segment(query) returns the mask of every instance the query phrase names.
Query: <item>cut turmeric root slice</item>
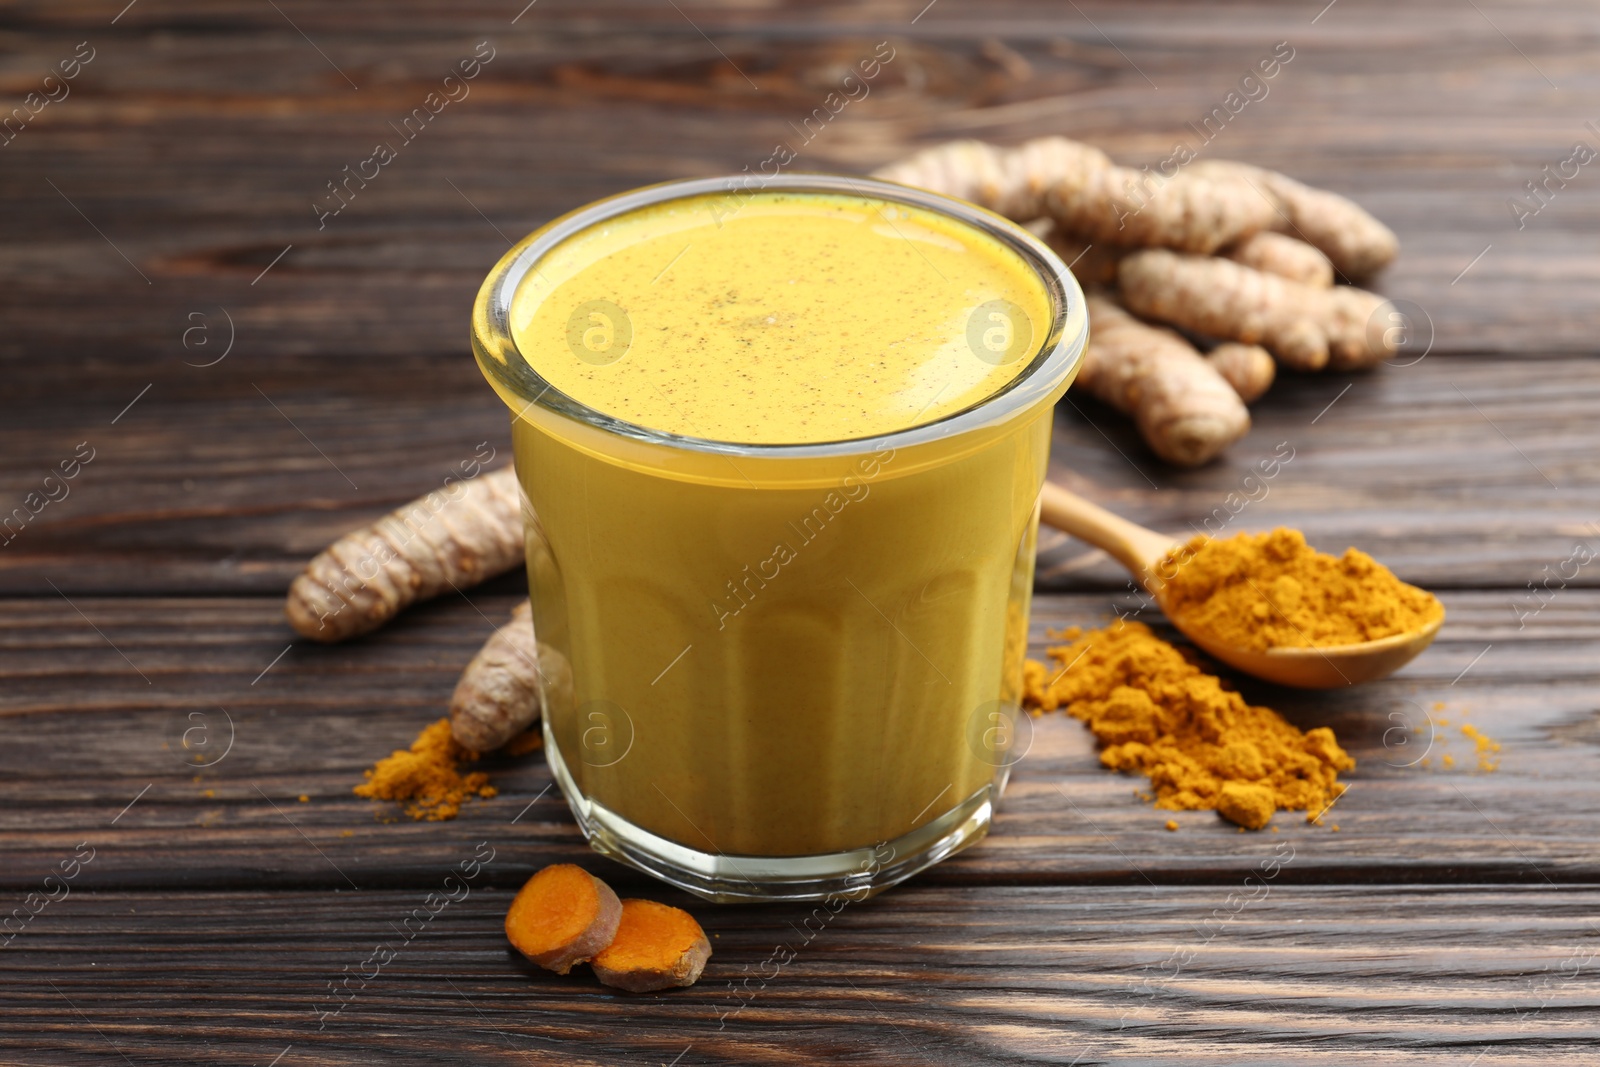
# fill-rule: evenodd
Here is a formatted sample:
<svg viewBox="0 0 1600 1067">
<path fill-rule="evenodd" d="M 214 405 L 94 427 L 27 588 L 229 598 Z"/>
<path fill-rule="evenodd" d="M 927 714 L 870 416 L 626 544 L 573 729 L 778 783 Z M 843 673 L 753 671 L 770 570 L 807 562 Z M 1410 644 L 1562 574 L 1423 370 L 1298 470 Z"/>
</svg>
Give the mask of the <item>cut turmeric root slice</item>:
<svg viewBox="0 0 1600 1067">
<path fill-rule="evenodd" d="M 556 864 L 541 869 L 521 888 L 508 911 L 505 926 L 511 945 L 536 964 L 560 974 L 567 974 L 574 965 L 591 959 L 608 946 L 617 934 L 624 907 L 606 883 L 574 864 Z"/>
<path fill-rule="evenodd" d="M 698 980 L 711 953 L 711 946 L 699 924 L 686 911 L 649 900 L 629 899 L 621 903 L 621 919 L 611 944 L 591 960 L 592 969 L 603 984 L 632 992 L 647 992 L 692 985 Z"/>
</svg>

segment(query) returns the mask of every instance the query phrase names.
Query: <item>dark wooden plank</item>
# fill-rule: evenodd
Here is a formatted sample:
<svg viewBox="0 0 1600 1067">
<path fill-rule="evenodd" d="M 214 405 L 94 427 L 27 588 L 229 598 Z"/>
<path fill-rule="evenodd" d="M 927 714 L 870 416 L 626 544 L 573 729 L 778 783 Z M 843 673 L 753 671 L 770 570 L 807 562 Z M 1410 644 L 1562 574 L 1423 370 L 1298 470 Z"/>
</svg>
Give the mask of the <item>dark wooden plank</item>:
<svg viewBox="0 0 1600 1067">
<path fill-rule="evenodd" d="M 26 1064 L 219 1062 L 304 1064 L 579 1063 L 1149 1064 L 1379 1063 L 1540 1065 L 1591 1052 L 1600 1039 L 1594 978 L 1596 890 L 1541 887 L 1302 887 L 1282 883 L 1298 856 L 1246 887 L 908 888 L 819 917 L 799 906 L 693 907 L 713 940 L 714 954 L 699 986 L 662 995 L 632 996 L 607 991 L 582 970 L 563 978 L 537 970 L 508 951 L 501 929 L 509 892 L 480 884 L 428 922 L 401 928 L 427 890 L 203 893 L 75 892 L 40 913 L 0 955 L 0 1057 Z M 328 984 L 358 973 L 337 1015 Z M 395 954 L 374 973 L 373 957 L 381 946 Z M 454 865 L 448 857 L 432 874 L 439 885 Z M 504 845 L 489 869 L 516 854 Z"/>
<path fill-rule="evenodd" d="M 728 9 L 617 3 L 597 10 L 547 0 L 514 27 L 498 7 L 286 5 L 284 13 L 366 83 L 358 93 L 277 14 L 258 5 L 138 5 L 111 27 L 112 9 L 17 4 L 0 13 L 22 71 L 59 62 L 85 34 L 106 44 L 63 99 L 7 144 L 0 250 L 0 360 L 17 369 L 0 401 L 0 502 L 15 509 L 82 440 L 98 463 L 0 552 L 0 592 L 41 593 L 45 577 L 69 593 L 274 592 L 332 536 L 429 487 L 485 439 L 504 449 L 504 415 L 468 363 L 462 336 L 470 296 L 504 240 L 592 196 L 663 177 L 737 169 L 791 129 L 859 51 L 887 34 L 902 51 L 874 92 L 806 148 L 808 165 L 861 170 L 927 140 L 966 134 L 1015 139 L 1054 129 L 1096 138 L 1127 159 L 1155 158 L 1266 43 L 1287 36 L 1300 50 L 1269 97 L 1241 115 L 1214 147 L 1356 193 L 1402 230 L 1408 250 L 1385 285 L 1421 305 L 1434 321 L 1434 355 L 1371 377 L 1286 380 L 1258 407 L 1256 432 L 1206 472 L 1176 473 L 1155 465 L 1120 419 L 1092 406 L 1064 416 L 1056 473 L 1136 518 L 1180 531 L 1221 507 L 1256 459 L 1288 440 L 1298 459 L 1238 523 L 1302 525 L 1320 545 L 1360 544 L 1430 586 L 1523 585 L 1589 533 L 1596 373 L 1589 361 L 1440 361 L 1443 352 L 1590 350 L 1596 186 L 1575 180 L 1525 231 L 1511 230 L 1503 199 L 1570 138 L 1592 95 L 1590 9 L 1549 6 L 1532 23 L 1494 6 L 1483 13 L 1516 22 L 1519 56 L 1483 17 L 1455 6 L 1342 3 L 1311 26 L 1306 12 L 1256 5 L 1057 8 L 1015 3 L 973 12 L 944 5 L 912 24 L 902 7 L 832 8 L 833 21 Z M 501 49 L 468 97 L 322 230 L 315 229 L 310 198 L 484 35 Z M 1117 573 L 1065 544 L 1046 551 L 1044 582 L 1059 588 L 1118 585 Z M 691 25 L 692 19 L 765 86 L 754 93 Z M 1449 284 L 1479 248 L 1496 245 L 1458 284 Z M 93 227 L 139 264 L 148 286 Z M 582 154 L 543 152 L 550 144 L 584 145 Z"/>
<path fill-rule="evenodd" d="M 1585 5 L 1541 5 L 1536 20 L 1518 5 L 1345 1 L 1314 22 L 1319 5 L 1031 4 L 941 5 L 913 22 L 918 3 L 836 7 L 821 16 L 707 5 L 541 3 L 513 25 L 506 5 L 318 5 L 302 1 L 283 5 L 143 3 L 110 25 L 119 5 L 12 4 L 0 17 L 16 54 L 3 87 L 15 103 L 86 37 L 99 50 L 66 99 L 48 107 L 7 147 L 0 300 L 9 328 L 0 349 L 7 362 L 117 354 L 174 355 L 189 312 L 227 306 L 238 314 L 255 352 L 437 352 L 460 345 L 467 302 L 503 240 L 597 195 L 672 176 L 737 171 L 766 157 L 880 39 L 898 48 L 872 92 L 805 147 L 800 166 L 860 171 L 940 137 L 983 136 L 1012 140 L 1049 131 L 1084 136 L 1136 164 L 1159 161 L 1279 39 L 1297 50 L 1266 98 L 1242 111 L 1205 151 L 1263 162 L 1358 196 L 1399 229 L 1408 252 L 1382 285 L 1432 313 L 1441 351 L 1593 350 L 1593 238 L 1600 221 L 1600 184 L 1574 178 L 1521 230 L 1506 201 L 1568 154 L 1596 109 L 1594 12 Z M 324 229 L 311 203 L 434 87 L 453 63 L 486 38 L 498 49 L 471 96 L 446 112 Z M 87 285 L 106 315 L 81 314 Z M 148 285 L 82 216 L 139 265 Z M 295 246 L 258 285 L 255 276 L 289 245 Z"/>
<path fill-rule="evenodd" d="M 1595 533 L 1593 364 L 1600 191 L 1587 168 L 1520 230 L 1506 201 L 1593 132 L 1600 17 L 1587 5 L 1312 3 L 881 3 L 786 6 L 498 1 L 0 3 L 0 98 L 9 109 L 83 39 L 98 50 L 71 93 L 5 146 L 0 223 L 0 505 L 15 506 L 84 440 L 97 459 L 0 553 L 1 888 L 20 907 L 81 841 L 97 850 L 77 880 L 0 952 L 0 1059 L 21 1063 L 320 1062 L 1057 1063 L 1539 1063 L 1598 1044 L 1593 981 L 1599 595 L 1589 567 L 1522 626 L 1528 583 Z M 1205 151 L 1267 164 L 1357 197 L 1401 232 L 1404 256 L 1375 286 L 1426 311 L 1435 339 L 1427 360 L 1366 377 L 1285 380 L 1226 462 L 1196 473 L 1158 468 L 1120 419 L 1085 401 L 1060 416 L 1054 475 L 1138 520 L 1176 531 L 1204 521 L 1282 441 L 1296 456 L 1228 528 L 1299 525 L 1326 549 L 1356 542 L 1447 596 L 1451 619 L 1438 645 L 1394 680 L 1341 694 L 1247 690 L 1305 726 L 1330 723 L 1361 761 L 1328 829 L 1280 817 L 1278 833 L 1241 834 L 1206 813 L 1181 814 L 1178 833 L 1097 762 L 1085 731 L 1063 716 L 1042 720 L 989 841 L 874 902 L 848 907 L 809 940 L 804 908 L 695 908 L 718 950 L 699 988 L 633 999 L 534 971 L 506 951 L 499 929 L 510 890 L 541 863 L 577 858 L 632 892 L 688 902 L 587 852 L 538 757 L 489 765 L 504 794 L 447 824 L 380 823 L 387 810 L 349 795 L 362 767 L 440 713 L 459 668 L 519 594 L 519 577 L 414 612 L 376 637 L 332 650 L 293 643 L 277 612 L 287 578 L 329 538 L 436 484 L 484 441 L 505 455 L 505 415 L 464 354 L 465 313 L 482 274 L 511 238 L 582 202 L 635 184 L 756 164 L 881 39 L 898 49 L 873 91 L 803 150 L 801 166 L 857 172 L 947 136 L 1080 135 L 1134 164 L 1159 161 L 1278 39 L 1297 48 L 1282 77 Z M 483 78 L 322 230 L 311 202 L 482 39 L 498 49 Z M 1127 608 L 1122 576 L 1082 545 L 1051 537 L 1042 551 L 1040 598 L 1034 632 Z M 362 962 L 484 840 L 497 860 L 323 1030 L 329 981 Z M 1458 727 L 1469 720 L 1505 744 L 1499 771 L 1477 774 Z M 198 723 L 234 744 L 219 762 L 184 763 L 179 738 Z M 799 957 L 763 983 L 775 944 L 800 945 Z M 1293 849 L 1263 894 L 1244 878 Z M 1410 735 L 1437 703 L 1450 727 Z"/>
<path fill-rule="evenodd" d="M 444 824 L 383 823 L 393 810 L 350 795 L 364 768 L 441 714 L 457 674 L 513 598 L 496 595 L 426 606 L 368 639 L 330 648 L 291 642 L 273 604 L 263 599 L 162 601 L 136 598 L 10 601 L 0 626 L 0 714 L 7 742 L 0 750 L 0 831 L 8 853 L 0 884 L 24 893 L 78 842 L 89 838 L 101 858 L 83 874 L 85 887 L 416 887 L 483 835 L 508 844 L 512 857 L 489 877 L 494 885 L 514 885 L 541 864 L 587 854 L 539 756 L 490 764 L 501 797 L 468 806 L 459 820 Z M 1168 816 L 1134 797 L 1143 781 L 1103 771 L 1084 728 L 1059 714 L 1040 720 L 1033 748 L 1018 767 L 989 841 L 924 876 L 925 883 L 1160 884 L 1237 881 L 1277 840 L 1293 842 L 1300 856 L 1286 880 L 1365 882 L 1590 881 L 1600 875 L 1592 832 L 1600 807 L 1595 696 L 1600 660 L 1600 592 L 1565 590 L 1520 630 L 1504 593 L 1447 593 L 1449 620 L 1437 644 L 1397 677 L 1346 692 L 1312 694 L 1246 686 L 1250 698 L 1276 706 L 1302 727 L 1329 724 L 1358 761 L 1350 792 L 1324 820 L 1339 832 L 1280 815 L 1275 833 L 1241 834 L 1209 813 L 1180 813 L 1178 834 L 1162 829 Z M 1033 618 L 1037 650 L 1048 627 L 1102 620 L 1114 606 L 1105 595 L 1041 596 Z M 1503 744 L 1499 771 L 1480 774 L 1459 726 L 1469 721 Z M 196 725 L 211 730 L 204 767 L 184 757 L 182 734 Z M 614 868 L 622 885 L 644 881 Z M 1451 725 L 1427 729 L 1430 712 Z"/>
<path fill-rule="evenodd" d="M 1526 594 L 1528 584 L 1565 569 L 1571 582 L 1589 583 L 1582 569 L 1560 568 L 1579 542 L 1591 543 L 1600 532 L 1592 469 L 1580 442 L 1600 394 L 1594 360 L 1560 361 L 1559 365 L 1486 359 L 1427 359 L 1411 365 L 1385 367 L 1367 376 L 1285 378 L 1253 409 L 1254 428 L 1217 463 L 1197 471 L 1174 471 L 1151 458 L 1124 418 L 1070 394 L 1058 420 L 1051 476 L 1147 526 L 1179 534 L 1233 532 L 1284 525 L 1304 530 L 1313 544 L 1335 554 L 1351 544 L 1369 551 L 1411 581 L 1435 588 L 1508 588 Z M 1064 589 L 1082 583 L 1126 585 L 1126 573 L 1058 536 L 1043 542 L 1040 583 Z"/>
<path fill-rule="evenodd" d="M 509 461 L 509 413 L 483 381 L 467 353 L 435 358 L 398 358 L 375 365 L 328 368 L 315 358 L 276 358 L 265 368 L 233 357 L 208 369 L 119 368 L 91 386 L 93 398 L 73 393 L 66 375 L 40 375 L 17 418 L 0 425 L 6 505 L 40 510 L 36 517 L 7 512 L 15 520 L 0 551 L 0 573 L 10 578 L 10 591 L 48 591 L 47 579 L 63 590 L 188 591 L 222 588 L 276 594 L 329 541 L 462 473 L 461 465 L 487 457 L 494 467 Z M 86 445 L 93 455 L 58 502 L 41 504 L 49 475 Z"/>
<path fill-rule="evenodd" d="M 96 453 L 59 502 L 48 504 L 0 549 L 0 594 L 49 595 L 47 580 L 69 595 L 96 593 L 252 592 L 277 596 L 314 553 L 341 534 L 432 488 L 476 454 L 508 458 L 508 414 L 463 352 L 427 358 L 368 359 L 329 367 L 315 357 L 280 358 L 263 368 L 241 354 L 208 369 L 120 366 L 78 388 L 59 370 L 20 384 L 5 401 L 19 410 L 0 425 L 0 502 L 14 509 L 85 441 Z M 1430 358 L 1363 376 L 1288 376 L 1255 408 L 1255 428 L 1220 461 L 1199 471 L 1176 471 L 1151 458 L 1125 419 L 1080 397 L 1060 407 L 1052 476 L 1136 520 L 1175 532 L 1296 526 L 1327 551 L 1358 544 L 1411 580 L 1437 588 L 1519 588 L 1569 557 L 1576 542 L 1597 535 L 1595 456 L 1600 438 L 1592 413 L 1600 402 L 1600 361 L 1567 357 L 1515 362 L 1488 357 Z M 1061 537 L 1046 537 L 1039 576 L 1052 589 L 1120 588 L 1127 576 Z M 1274 478 L 1246 480 L 1259 462 L 1293 454 Z M 1600 573 L 1591 565 L 1570 580 L 1593 587 Z M 1243 495 L 1257 498 L 1222 526 Z M 151 390 L 111 425 L 148 384 Z"/>
</svg>

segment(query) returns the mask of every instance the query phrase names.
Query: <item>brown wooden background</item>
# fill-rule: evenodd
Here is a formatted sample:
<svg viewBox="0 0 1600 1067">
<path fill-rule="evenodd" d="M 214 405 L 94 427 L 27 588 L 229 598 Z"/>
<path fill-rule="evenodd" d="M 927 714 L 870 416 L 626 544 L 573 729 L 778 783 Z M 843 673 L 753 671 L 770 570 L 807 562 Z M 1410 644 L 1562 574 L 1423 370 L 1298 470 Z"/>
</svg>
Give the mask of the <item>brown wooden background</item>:
<svg viewBox="0 0 1600 1067">
<path fill-rule="evenodd" d="M 84 441 L 95 458 L 0 554 L 0 913 L 23 907 L 83 842 L 95 858 L 0 951 L 0 1061 L 7 1063 L 755 1063 L 1542 1064 L 1599 1050 L 1600 562 L 1552 585 L 1537 615 L 1527 587 L 1599 534 L 1600 160 L 1585 167 L 1519 230 L 1506 202 L 1600 125 L 1600 11 L 1588 4 L 1426 0 L 1414 3 L 775 3 L 217 0 L 0 3 L 0 97 L 13 108 L 85 40 L 95 58 L 0 154 L 0 504 L 13 508 Z M 511 239 L 581 202 L 640 183 L 754 166 L 881 40 L 896 52 L 873 88 L 803 150 L 798 167 L 861 171 L 948 136 L 1078 135 L 1133 163 L 1154 162 L 1282 40 L 1296 56 L 1207 152 L 1262 163 L 1355 196 L 1401 233 L 1403 256 L 1377 284 L 1431 323 L 1432 343 L 1372 375 L 1283 380 L 1227 460 L 1195 473 L 1163 469 L 1117 416 L 1080 399 L 1059 414 L 1055 476 L 1135 518 L 1179 532 L 1217 508 L 1255 462 L 1287 441 L 1295 457 L 1235 527 L 1298 526 L 1327 549 L 1355 542 L 1443 595 L 1451 616 L 1436 647 L 1391 681 L 1323 696 L 1250 688 L 1303 725 L 1330 724 L 1359 760 L 1351 791 L 1319 829 L 1289 816 L 1255 836 L 1194 812 L 1171 834 L 1125 779 L 1102 772 L 1078 724 L 1045 719 L 988 842 L 876 901 L 846 909 L 773 976 L 773 945 L 799 945 L 804 908 L 695 906 L 717 953 L 697 988 L 638 998 L 535 971 L 509 953 L 498 930 L 511 890 L 544 862 L 583 858 L 627 892 L 644 881 L 587 854 L 539 759 L 493 764 L 502 795 L 447 824 L 384 823 L 349 791 L 363 767 L 440 714 L 460 667 L 520 593 L 517 578 L 416 611 L 371 639 L 329 649 L 293 641 L 280 616 L 281 591 L 305 558 L 334 536 L 433 486 L 485 439 L 506 454 L 506 417 L 466 354 L 467 309 L 481 277 Z M 480 78 L 320 231 L 311 204 L 485 39 L 496 51 Z M 1058 537 L 1044 546 L 1035 629 L 1104 617 L 1124 581 L 1096 555 Z M 485 873 L 319 1030 L 329 982 L 362 962 L 484 840 L 497 852 Z M 1480 774 L 1458 727 L 1469 720 L 1504 744 L 1499 771 Z M 186 766 L 179 742 L 197 724 L 231 750 Z M 1240 903 L 1246 875 L 1293 849 L 1266 892 Z"/>
</svg>

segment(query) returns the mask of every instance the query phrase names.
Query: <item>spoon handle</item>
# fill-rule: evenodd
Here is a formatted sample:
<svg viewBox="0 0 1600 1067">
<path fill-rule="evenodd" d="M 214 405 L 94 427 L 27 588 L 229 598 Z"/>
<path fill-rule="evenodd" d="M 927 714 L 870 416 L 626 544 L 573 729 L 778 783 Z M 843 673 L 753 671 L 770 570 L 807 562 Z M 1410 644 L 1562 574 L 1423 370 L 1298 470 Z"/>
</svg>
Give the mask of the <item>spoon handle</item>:
<svg viewBox="0 0 1600 1067">
<path fill-rule="evenodd" d="M 1041 489 L 1041 521 L 1105 551 L 1122 563 L 1151 593 L 1151 567 L 1179 542 L 1164 534 L 1149 530 L 1119 516 L 1047 480 Z"/>
</svg>

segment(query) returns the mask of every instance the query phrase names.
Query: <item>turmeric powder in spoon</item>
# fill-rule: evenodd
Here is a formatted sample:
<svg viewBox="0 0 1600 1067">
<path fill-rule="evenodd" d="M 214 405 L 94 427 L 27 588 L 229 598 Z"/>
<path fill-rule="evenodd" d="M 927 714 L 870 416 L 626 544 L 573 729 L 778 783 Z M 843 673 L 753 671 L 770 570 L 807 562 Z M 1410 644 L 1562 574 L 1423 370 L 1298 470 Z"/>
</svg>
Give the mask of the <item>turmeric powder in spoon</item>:
<svg viewBox="0 0 1600 1067">
<path fill-rule="evenodd" d="M 1200 535 L 1171 551 L 1157 569 L 1165 583 L 1161 600 L 1168 613 L 1226 645 L 1260 651 L 1276 648 L 1328 648 L 1358 644 L 1419 630 L 1443 616 L 1443 606 L 1431 593 L 1403 582 L 1366 553 L 1350 547 L 1340 558 L 1314 550 L 1298 530 L 1279 528 L 1267 533 L 1242 533 L 1221 541 Z"/>
</svg>

